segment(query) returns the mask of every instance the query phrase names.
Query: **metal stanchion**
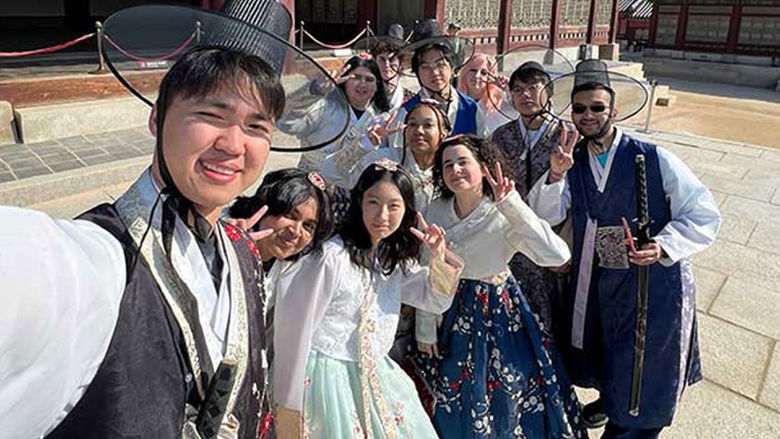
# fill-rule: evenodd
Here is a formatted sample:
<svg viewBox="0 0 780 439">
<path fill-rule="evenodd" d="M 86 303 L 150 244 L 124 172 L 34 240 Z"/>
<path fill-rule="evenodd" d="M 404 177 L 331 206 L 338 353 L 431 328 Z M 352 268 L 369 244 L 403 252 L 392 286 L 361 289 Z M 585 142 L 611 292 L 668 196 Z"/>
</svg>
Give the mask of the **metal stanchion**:
<svg viewBox="0 0 780 439">
<path fill-rule="evenodd" d="M 643 132 L 648 133 L 650 132 L 650 128 L 652 112 L 653 108 L 655 105 L 655 93 L 658 82 L 654 80 L 648 80 L 651 87 L 650 94 L 650 98 L 645 125 Z"/>
<path fill-rule="evenodd" d="M 299 45 L 300 47 L 298 48 L 302 51 L 304 50 L 303 46 L 304 42 L 304 21 L 300 21 L 300 26 L 299 30 L 300 34 Z"/>
<path fill-rule="evenodd" d="M 372 33 L 371 28 L 371 21 L 367 19 L 366 24 L 366 30 L 365 28 L 366 40 L 365 51 L 368 52 L 370 51 L 370 38 Z"/>
<path fill-rule="evenodd" d="M 105 62 L 103 52 L 103 27 L 102 22 L 98 21 L 95 23 L 97 44 L 98 65 L 97 69 L 88 73 L 92 74 L 101 74 L 106 73 Z"/>
</svg>

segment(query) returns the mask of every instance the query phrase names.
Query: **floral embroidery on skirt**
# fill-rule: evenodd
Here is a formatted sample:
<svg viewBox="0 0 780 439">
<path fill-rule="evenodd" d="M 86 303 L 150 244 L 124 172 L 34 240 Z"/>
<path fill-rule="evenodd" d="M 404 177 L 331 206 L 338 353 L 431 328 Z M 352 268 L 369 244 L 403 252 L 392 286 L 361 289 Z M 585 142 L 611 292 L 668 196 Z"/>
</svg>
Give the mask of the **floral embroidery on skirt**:
<svg viewBox="0 0 780 439">
<path fill-rule="evenodd" d="M 515 279 L 510 275 L 502 286 L 478 280 L 462 279 L 453 305 L 445 316 L 439 339 L 443 358 L 437 361 L 424 354 L 416 354 L 415 364 L 435 396 L 434 425 L 441 438 L 539 438 L 588 437 L 580 418 L 578 402 L 548 333 L 541 329 Z"/>
</svg>

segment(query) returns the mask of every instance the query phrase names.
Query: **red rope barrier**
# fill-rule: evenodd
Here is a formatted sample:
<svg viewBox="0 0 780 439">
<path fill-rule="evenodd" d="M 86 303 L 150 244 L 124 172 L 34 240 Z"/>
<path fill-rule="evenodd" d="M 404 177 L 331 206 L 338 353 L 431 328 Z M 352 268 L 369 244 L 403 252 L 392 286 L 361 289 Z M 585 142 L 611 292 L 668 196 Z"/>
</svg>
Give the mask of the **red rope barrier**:
<svg viewBox="0 0 780 439">
<path fill-rule="evenodd" d="M 307 36 L 313 41 L 317 44 L 327 49 L 335 50 L 342 49 L 346 48 L 352 45 L 356 42 L 366 33 L 366 29 L 364 29 L 355 37 L 350 41 L 346 43 L 339 45 L 329 45 L 318 40 L 312 35 L 307 31 L 303 28 L 303 33 Z"/>
<path fill-rule="evenodd" d="M 40 54 L 53 52 L 67 48 L 75 45 L 89 38 L 93 37 L 96 34 L 94 33 L 87 34 L 70 41 L 57 45 L 45 48 L 33 50 L 16 52 L 0 52 L 0 58 L 21 57 Z"/>
<path fill-rule="evenodd" d="M 103 34 L 105 39 L 119 52 L 128 58 L 136 61 L 143 62 L 156 62 L 166 60 L 178 54 L 185 49 L 196 36 L 197 32 L 193 32 L 189 38 L 181 45 L 169 53 L 164 55 L 157 58 L 145 58 L 134 55 L 124 50 L 107 35 Z"/>
</svg>

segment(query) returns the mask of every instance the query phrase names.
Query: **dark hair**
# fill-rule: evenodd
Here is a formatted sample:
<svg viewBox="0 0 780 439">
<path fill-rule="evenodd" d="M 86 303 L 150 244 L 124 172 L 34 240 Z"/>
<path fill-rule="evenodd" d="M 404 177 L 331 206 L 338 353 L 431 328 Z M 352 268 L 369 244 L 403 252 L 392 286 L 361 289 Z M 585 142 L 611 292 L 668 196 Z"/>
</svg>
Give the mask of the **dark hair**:
<svg viewBox="0 0 780 439">
<path fill-rule="evenodd" d="M 413 72 L 418 75 L 419 68 L 422 61 L 422 55 L 432 50 L 438 50 L 449 64 L 454 71 L 456 64 L 455 59 L 455 55 L 449 46 L 440 42 L 435 42 L 421 47 L 414 51 L 411 62 L 411 67 Z"/>
<path fill-rule="evenodd" d="M 425 107 L 430 109 L 433 111 L 438 122 L 438 126 L 440 133 L 444 132 L 446 137 L 452 130 L 451 123 L 447 115 L 438 103 L 429 99 L 422 99 L 413 107 L 407 112 L 403 123 L 407 125 L 411 116 L 418 108 Z M 401 165 L 405 163 L 407 149 L 405 143 L 402 154 Z M 404 144 L 406 139 L 405 136 L 406 127 L 404 130 Z"/>
<path fill-rule="evenodd" d="M 376 90 L 372 99 L 375 106 L 380 112 L 386 112 L 390 110 L 390 104 L 386 95 L 383 80 L 376 61 L 372 58 L 366 58 L 359 56 L 353 56 L 344 64 L 350 66 L 348 70 L 344 73 L 344 77 L 357 68 L 362 67 L 369 69 L 374 76 L 376 81 Z M 346 81 L 337 86 L 346 94 Z"/>
<path fill-rule="evenodd" d="M 532 68 L 517 68 L 511 75 L 509 81 L 509 89 L 511 90 L 515 83 L 518 80 L 527 84 L 542 83 L 542 85 L 547 87 L 551 80 L 550 76 L 545 72 Z M 551 85 L 550 88 L 550 92 L 552 92 Z"/>
<path fill-rule="evenodd" d="M 500 163 L 503 169 L 508 169 L 505 165 L 506 162 L 501 153 L 492 142 L 477 137 L 477 136 L 470 134 L 465 135 L 457 135 L 444 140 L 436 151 L 434 167 L 432 173 L 436 192 L 442 199 L 449 199 L 455 195 L 446 185 L 443 178 L 443 153 L 447 148 L 457 146 L 463 146 L 470 150 L 477 162 L 481 165 L 486 165 L 491 172 L 496 162 Z M 482 178 L 482 190 L 483 194 L 492 198 L 493 194 L 492 189 L 486 177 Z"/>
<path fill-rule="evenodd" d="M 311 198 L 315 199 L 318 204 L 317 225 L 310 244 L 305 247 L 299 254 L 290 256 L 288 260 L 294 260 L 314 250 L 319 251 L 323 243 L 333 234 L 333 221 L 329 197 L 323 190 L 315 186 L 309 178 L 309 174 L 296 168 L 289 168 L 271 172 L 266 175 L 254 195 L 249 197 L 243 196 L 238 197 L 228 211 L 229 215 L 234 218 L 249 218 L 263 206 L 269 206 L 266 215 L 275 216 L 285 215 L 293 211 L 297 206 Z M 254 231 L 259 229 L 259 224 L 254 227 Z"/>
<path fill-rule="evenodd" d="M 395 43 L 383 40 L 378 40 L 371 44 L 370 51 L 369 51 L 372 57 L 376 58 L 379 55 L 385 53 L 389 53 L 395 56 L 402 46 L 400 43 Z"/>
<path fill-rule="evenodd" d="M 610 108 L 614 108 L 615 98 L 615 94 L 614 90 L 607 86 L 603 84 L 592 82 L 582 84 L 574 87 L 571 93 L 571 101 L 573 101 L 575 95 L 580 92 L 585 91 L 600 90 L 604 90 L 608 92 L 610 96 Z"/>
<path fill-rule="evenodd" d="M 285 105 L 285 93 L 278 74 L 274 72 L 271 66 L 259 57 L 230 49 L 206 47 L 194 49 L 181 57 L 164 76 L 161 82 L 157 102 L 158 112 L 162 118 L 173 98 L 179 96 L 184 98 L 203 97 L 220 89 L 225 88 L 250 102 L 254 101 L 262 105 L 273 119 L 277 120 L 282 116 Z"/>
<path fill-rule="evenodd" d="M 405 272 L 412 261 L 419 261 L 420 253 L 420 241 L 410 232 L 410 227 L 416 226 L 417 223 L 413 184 L 402 168 L 392 171 L 381 166 L 372 164 L 365 169 L 351 192 L 351 200 L 349 209 L 339 234 L 343 240 L 352 262 L 356 265 L 372 269 L 377 267 L 384 275 L 390 275 L 398 266 Z M 398 228 L 389 236 L 381 241 L 377 249 L 376 260 L 380 266 L 376 267 L 371 250 L 371 241 L 363 219 L 362 204 L 364 193 L 380 181 L 386 181 L 391 182 L 399 189 L 405 205 L 404 215 Z"/>
</svg>

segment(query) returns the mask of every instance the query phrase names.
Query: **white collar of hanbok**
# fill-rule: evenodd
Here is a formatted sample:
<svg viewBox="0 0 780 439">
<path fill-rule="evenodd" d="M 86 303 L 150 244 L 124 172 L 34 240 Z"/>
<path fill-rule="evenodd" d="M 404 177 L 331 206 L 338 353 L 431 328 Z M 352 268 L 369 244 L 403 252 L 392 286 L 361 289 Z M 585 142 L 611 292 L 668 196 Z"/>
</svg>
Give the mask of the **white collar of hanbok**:
<svg viewBox="0 0 780 439">
<path fill-rule="evenodd" d="M 588 153 L 590 167 L 595 181 L 597 183 L 599 192 L 604 192 L 608 178 L 614 159 L 615 155 L 623 135 L 621 128 L 615 127 L 615 134 L 610 148 L 608 153 L 608 157 L 605 165 L 602 166 L 595 154 Z"/>
</svg>

